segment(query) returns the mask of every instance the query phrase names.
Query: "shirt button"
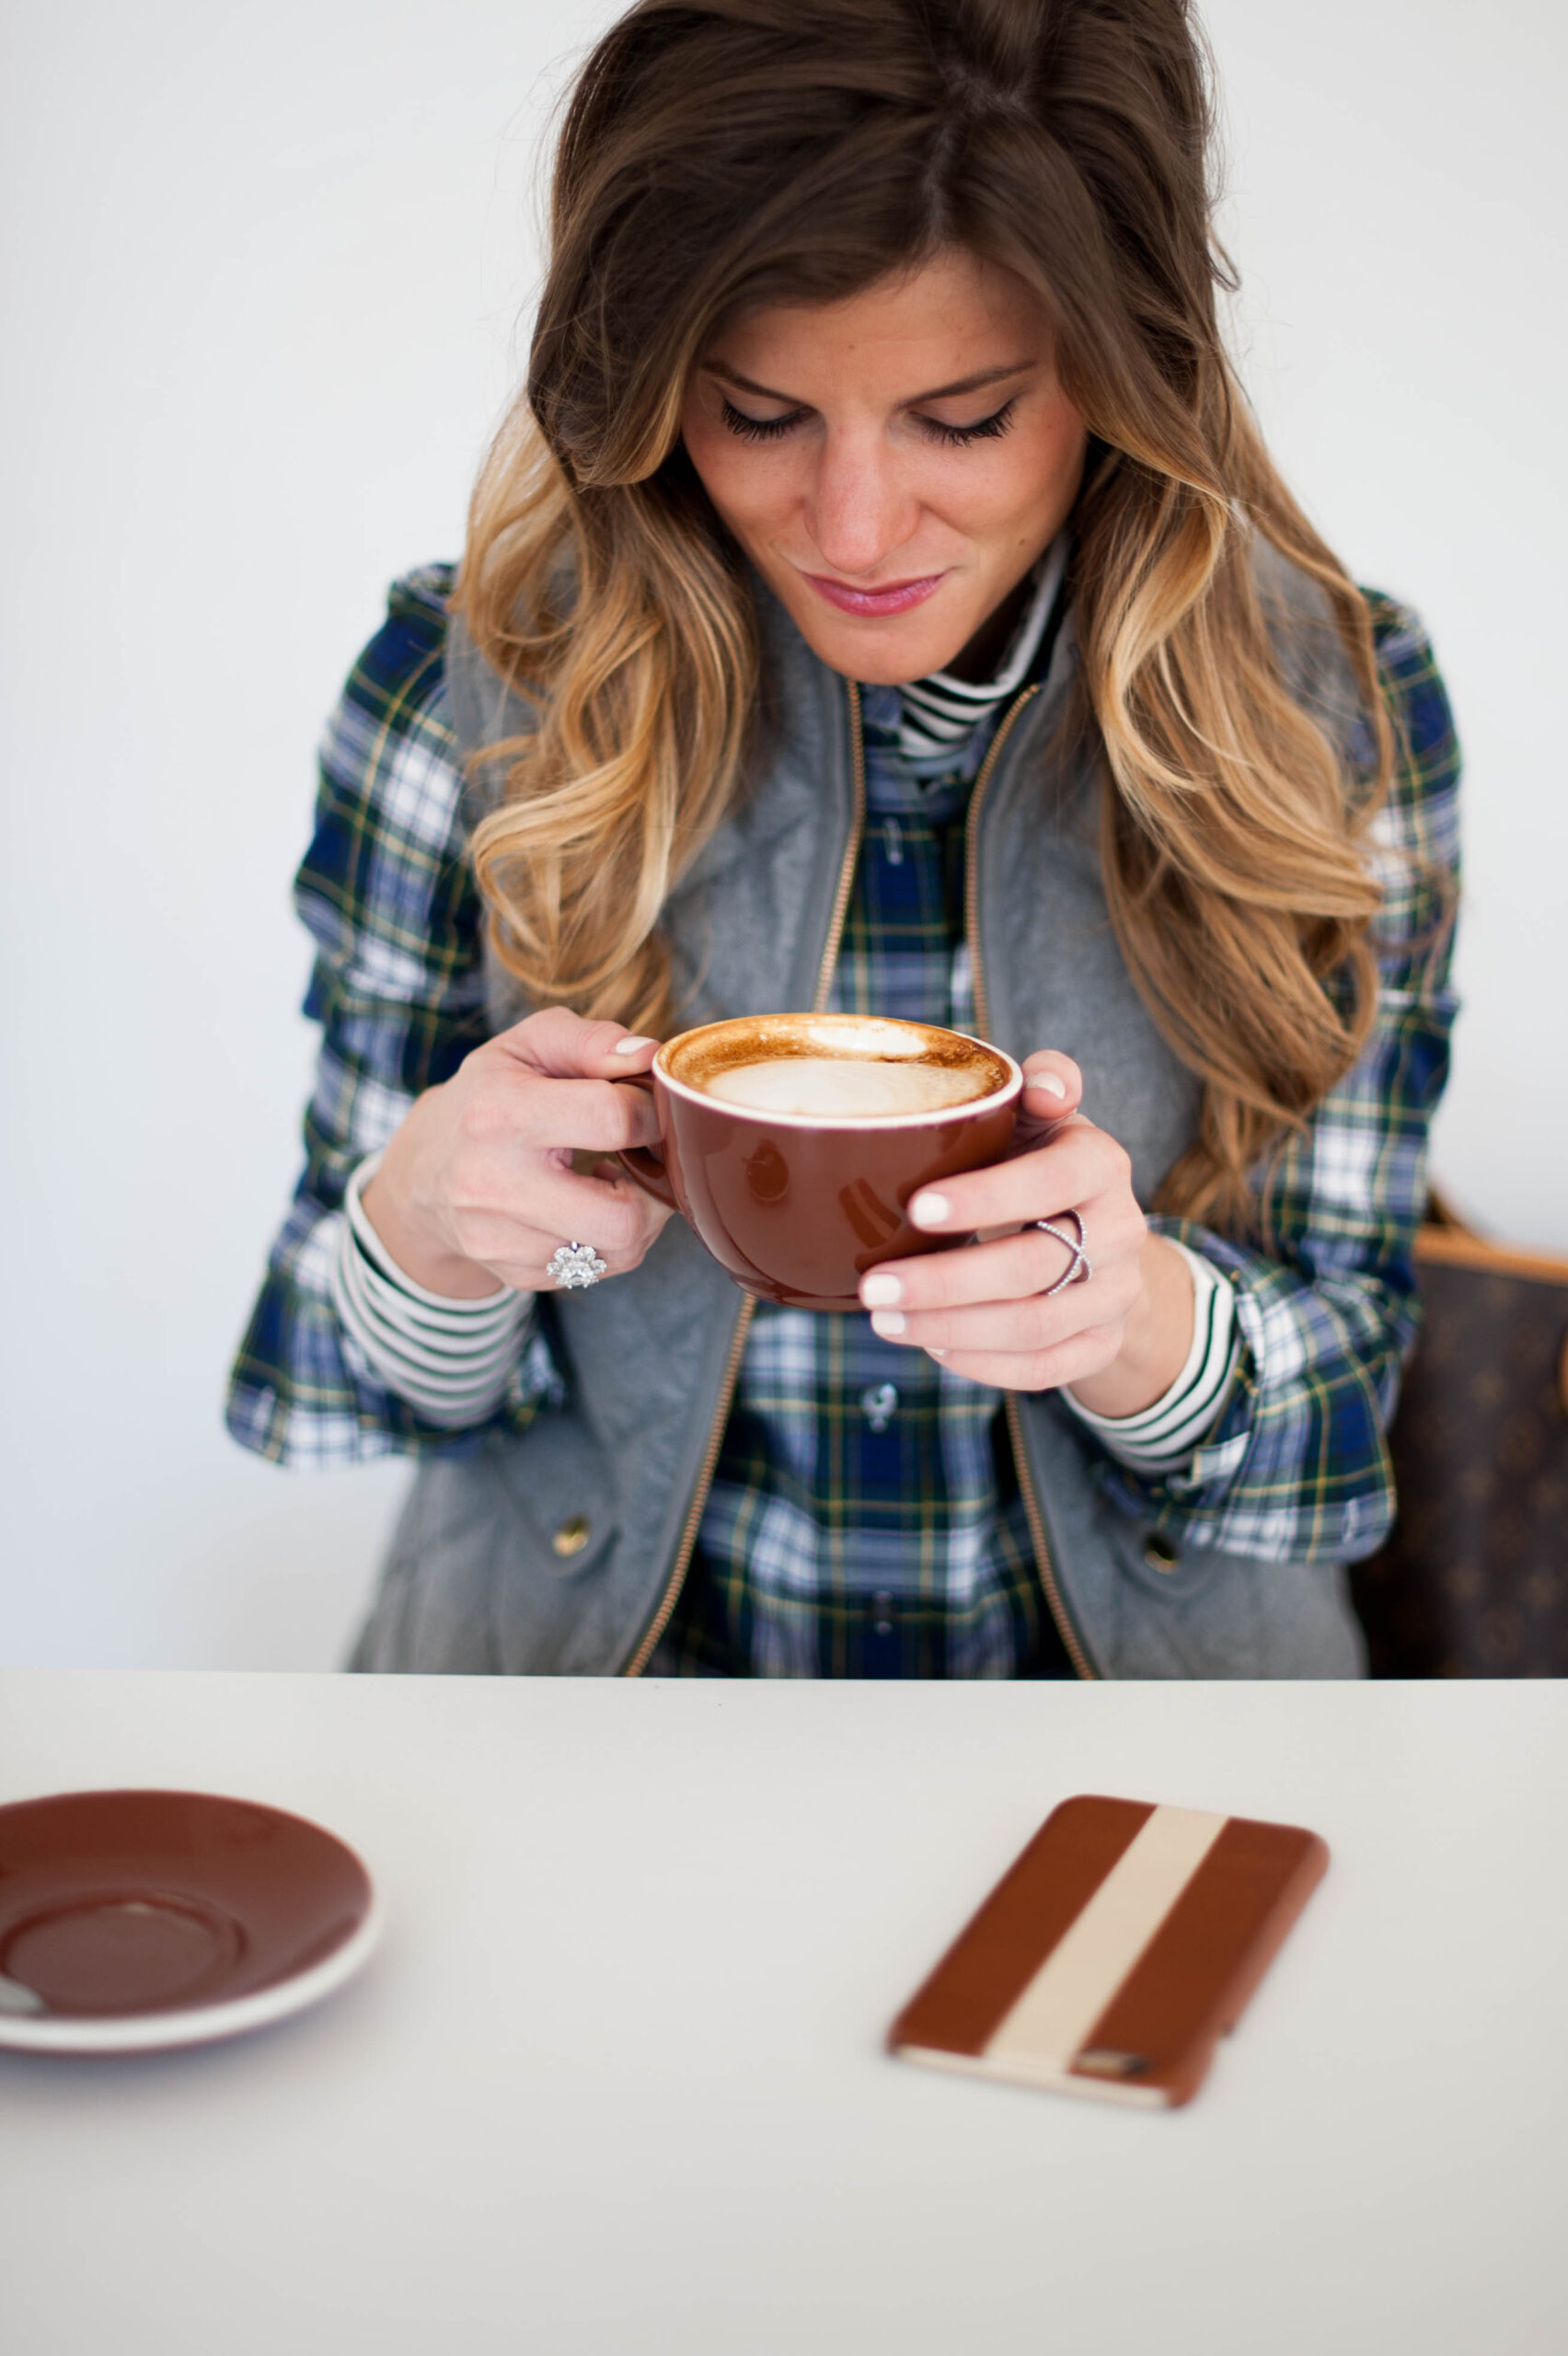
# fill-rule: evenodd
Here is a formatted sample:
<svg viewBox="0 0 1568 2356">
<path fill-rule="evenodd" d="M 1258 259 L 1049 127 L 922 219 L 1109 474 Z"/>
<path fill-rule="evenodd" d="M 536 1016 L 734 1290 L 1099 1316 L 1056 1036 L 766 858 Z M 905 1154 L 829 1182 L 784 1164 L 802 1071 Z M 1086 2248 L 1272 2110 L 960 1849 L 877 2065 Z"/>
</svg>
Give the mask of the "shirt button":
<svg viewBox="0 0 1568 2356">
<path fill-rule="evenodd" d="M 896 1602 L 892 1591 L 879 1590 L 872 1594 L 873 1632 L 880 1636 L 892 1634 L 896 1612 Z"/>
<path fill-rule="evenodd" d="M 879 1435 L 885 1431 L 900 1403 L 899 1392 L 892 1382 L 884 1382 L 879 1386 L 869 1387 L 860 1393 L 859 1403 L 872 1434 Z"/>
<path fill-rule="evenodd" d="M 1168 1538 L 1156 1534 L 1148 1538 L 1143 1551 L 1144 1560 L 1149 1568 L 1160 1574 L 1170 1574 L 1177 1568 L 1180 1559 L 1179 1549 Z"/>
<path fill-rule="evenodd" d="M 560 1558 L 571 1558 L 581 1553 L 588 1542 L 591 1525 L 588 1516 L 578 1514 L 569 1518 L 554 1531 L 551 1542 L 553 1550 Z"/>
</svg>

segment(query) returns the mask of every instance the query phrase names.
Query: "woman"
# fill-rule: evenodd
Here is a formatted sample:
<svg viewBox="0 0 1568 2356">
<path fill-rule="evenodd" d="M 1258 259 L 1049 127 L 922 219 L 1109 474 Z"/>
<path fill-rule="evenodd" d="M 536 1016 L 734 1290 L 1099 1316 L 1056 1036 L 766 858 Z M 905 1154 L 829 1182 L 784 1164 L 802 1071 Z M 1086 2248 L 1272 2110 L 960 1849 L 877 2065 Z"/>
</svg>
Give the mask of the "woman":
<svg viewBox="0 0 1568 2356">
<path fill-rule="evenodd" d="M 1203 60 L 1182 0 L 640 0 L 589 58 L 567 112 L 555 176 L 552 250 L 525 394 L 480 477 L 463 566 L 409 576 L 329 731 L 318 827 L 298 889 L 320 953 L 309 1008 L 325 1028 L 305 1178 L 236 1371 L 230 1423 L 243 1442 L 288 1463 L 409 1450 L 421 1470 L 357 1657 L 364 1668 L 812 1675 L 1344 1675 L 1361 1666 L 1343 1566 L 1378 1543 L 1392 1511 L 1384 1428 L 1415 1320 L 1409 1255 L 1451 1016 L 1445 949 L 1457 757 L 1443 692 L 1413 618 L 1353 584 L 1280 484 L 1234 384 L 1216 329 Z M 718 1016 L 818 1004 L 938 1022 L 988 1034 L 1023 1060 L 1029 1083 L 1013 1156 L 910 1207 L 953 1250 L 868 1272 L 862 1318 L 753 1309 L 677 1222 L 596 1159 L 654 1134 L 640 1072 L 663 1033 Z"/>
</svg>

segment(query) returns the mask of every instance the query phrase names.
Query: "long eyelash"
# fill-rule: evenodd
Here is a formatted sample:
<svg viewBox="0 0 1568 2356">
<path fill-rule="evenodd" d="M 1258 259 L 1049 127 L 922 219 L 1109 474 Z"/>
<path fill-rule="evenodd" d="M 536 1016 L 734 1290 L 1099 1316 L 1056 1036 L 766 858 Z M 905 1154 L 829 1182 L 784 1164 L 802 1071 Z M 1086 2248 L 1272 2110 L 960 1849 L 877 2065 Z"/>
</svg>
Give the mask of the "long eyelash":
<svg viewBox="0 0 1568 2356">
<path fill-rule="evenodd" d="M 966 426 L 951 426 L 925 417 L 920 422 L 930 438 L 947 446 L 962 447 L 979 440 L 1000 438 L 1012 425 L 1016 396 L 989 416 Z"/>
<path fill-rule="evenodd" d="M 1001 438 L 1014 422 L 1015 397 L 989 416 L 966 426 L 951 426 L 925 417 L 919 421 L 928 436 L 944 446 L 962 447 L 981 440 Z M 721 418 L 726 428 L 740 438 L 754 442 L 770 442 L 789 433 L 799 423 L 801 411 L 790 412 L 778 419 L 760 420 L 745 415 L 721 396 Z"/>
<path fill-rule="evenodd" d="M 771 420 L 754 419 L 738 410 L 727 398 L 721 397 L 721 412 L 723 424 L 740 438 L 755 442 L 765 442 L 777 439 L 790 431 L 799 421 L 801 411 L 790 412 L 781 418 Z"/>
</svg>

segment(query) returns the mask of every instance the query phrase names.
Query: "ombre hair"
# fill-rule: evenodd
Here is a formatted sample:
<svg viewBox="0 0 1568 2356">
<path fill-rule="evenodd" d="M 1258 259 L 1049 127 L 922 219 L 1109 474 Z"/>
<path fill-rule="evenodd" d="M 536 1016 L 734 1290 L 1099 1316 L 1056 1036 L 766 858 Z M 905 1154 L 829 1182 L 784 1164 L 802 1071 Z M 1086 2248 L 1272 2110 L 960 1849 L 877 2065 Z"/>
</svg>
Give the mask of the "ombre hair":
<svg viewBox="0 0 1568 2356">
<path fill-rule="evenodd" d="M 1366 934 L 1379 900 L 1360 838 L 1392 769 L 1366 602 L 1277 477 L 1234 379 L 1216 318 L 1216 289 L 1232 283 L 1213 234 L 1207 61 L 1187 0 L 640 0 L 594 48 L 569 100 L 554 173 L 550 255 L 525 387 L 480 473 L 456 598 L 478 647 L 536 706 L 536 732 L 485 751 L 507 768 L 502 801 L 476 828 L 472 854 L 497 953 L 536 1005 L 559 1002 L 657 1034 L 674 1015 L 660 915 L 672 886 L 725 815 L 741 780 L 758 678 L 755 619 L 744 568 L 686 459 L 678 426 L 687 378 L 721 325 L 763 304 L 831 304 L 955 245 L 1018 274 L 1048 307 L 1060 381 L 1091 435 L 1070 580 L 1082 675 L 1080 722 L 1098 743 L 1105 781 L 1101 860 L 1111 914 L 1128 969 L 1168 1044 L 1205 1084 L 1199 1138 L 1165 1179 L 1159 1207 L 1256 1230 L 1259 1163 L 1353 1064 L 1373 1019 L 1377 976 Z M 1259 585 L 1259 539 L 1315 583 L 1371 727 L 1376 762 L 1359 777 L 1284 677 Z"/>
</svg>

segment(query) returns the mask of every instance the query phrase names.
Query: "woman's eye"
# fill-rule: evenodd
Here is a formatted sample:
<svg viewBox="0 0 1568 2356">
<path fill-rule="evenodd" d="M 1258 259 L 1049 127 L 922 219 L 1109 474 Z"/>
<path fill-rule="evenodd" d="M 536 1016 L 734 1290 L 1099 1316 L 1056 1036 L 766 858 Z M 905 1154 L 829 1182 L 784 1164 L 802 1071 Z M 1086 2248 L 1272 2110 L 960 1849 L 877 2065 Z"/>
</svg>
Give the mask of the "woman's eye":
<svg viewBox="0 0 1568 2356">
<path fill-rule="evenodd" d="M 721 419 L 728 430 L 743 439 L 757 442 L 772 441 L 787 433 L 799 422 L 804 411 L 790 411 L 780 418 L 765 420 L 754 418 L 736 409 L 726 398 L 721 400 Z"/>
<path fill-rule="evenodd" d="M 982 440 L 999 438 L 1012 425 L 1016 397 L 990 415 L 967 425 L 951 425 L 917 413 L 916 422 L 928 438 L 948 447 L 963 447 Z M 768 442 L 781 438 L 793 431 L 809 412 L 802 410 L 791 410 L 778 418 L 759 419 L 740 410 L 726 398 L 721 398 L 721 408 L 723 425 L 739 438 L 754 442 Z"/>
<path fill-rule="evenodd" d="M 950 425 L 928 417 L 918 417 L 917 421 L 929 438 L 946 446 L 962 447 L 981 440 L 999 438 L 1012 425 L 1016 397 L 987 417 L 967 425 Z"/>
</svg>

